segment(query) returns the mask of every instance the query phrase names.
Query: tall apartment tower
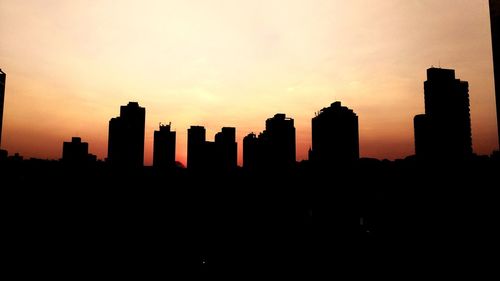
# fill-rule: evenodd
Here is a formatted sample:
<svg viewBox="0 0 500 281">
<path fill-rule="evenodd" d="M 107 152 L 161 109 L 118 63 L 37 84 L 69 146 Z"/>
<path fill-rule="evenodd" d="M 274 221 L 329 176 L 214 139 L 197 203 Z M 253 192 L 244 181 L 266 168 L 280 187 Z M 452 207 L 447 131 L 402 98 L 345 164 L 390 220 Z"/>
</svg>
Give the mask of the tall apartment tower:
<svg viewBox="0 0 500 281">
<path fill-rule="evenodd" d="M 216 164 L 218 169 L 222 171 L 234 171 L 237 167 L 237 153 L 236 130 L 234 127 L 223 127 L 222 130 L 215 135 L 216 159 Z"/>
<path fill-rule="evenodd" d="M 310 160 L 314 163 L 323 166 L 327 166 L 351 163 L 359 159 L 359 139 L 358 116 L 350 109 L 341 105 L 339 101 L 332 103 L 330 107 L 324 108 L 312 119 L 312 147 L 310 153 Z"/>
<path fill-rule="evenodd" d="M 415 140 L 415 148 L 416 156 L 422 159 L 438 159 L 457 160 L 464 159 L 472 155 L 472 145 L 471 124 L 469 108 L 469 103 L 468 82 L 459 80 L 455 78 L 455 71 L 450 69 L 432 68 L 427 70 L 427 79 L 424 83 L 425 109 L 425 114 L 418 115 L 414 117 Z"/>
<path fill-rule="evenodd" d="M 142 167 L 144 163 L 144 147 L 145 125 L 145 108 L 139 106 L 138 102 L 129 102 L 128 105 L 120 107 L 120 116 L 111 119 L 109 123 L 108 156 L 108 160 L 112 165 L 131 168 Z"/>
<path fill-rule="evenodd" d="M 275 116 L 266 120 L 266 129 L 263 133 L 263 138 L 268 141 L 269 155 L 269 163 L 277 168 L 291 168 L 295 166 L 296 162 L 296 140 L 294 122 L 293 118 L 287 118 L 285 114 L 275 114 Z"/>
<path fill-rule="evenodd" d="M 192 170 L 197 170 L 201 169 L 204 165 L 204 160 L 206 156 L 205 153 L 206 131 L 203 126 L 191 126 L 188 130 L 188 137 L 187 160 L 187 167 Z"/>
<path fill-rule="evenodd" d="M 260 156 L 259 158 L 259 140 L 256 135 L 255 133 L 251 133 L 244 137 L 243 142 L 243 168 L 249 171 L 254 171 L 258 168 Z"/>
<path fill-rule="evenodd" d="M 176 137 L 176 132 L 171 130 L 171 125 L 160 125 L 159 130 L 154 132 L 154 137 L 153 160 L 153 166 L 156 168 L 171 168 L 175 167 L 175 159 Z"/>
<path fill-rule="evenodd" d="M 244 152 L 244 168 L 248 170 L 286 170 L 295 167 L 296 161 L 296 136 L 294 124 L 294 120 L 288 117 L 284 114 L 279 113 L 266 120 L 266 129 L 257 137 L 252 133 L 248 135 L 244 138 Z"/>
</svg>

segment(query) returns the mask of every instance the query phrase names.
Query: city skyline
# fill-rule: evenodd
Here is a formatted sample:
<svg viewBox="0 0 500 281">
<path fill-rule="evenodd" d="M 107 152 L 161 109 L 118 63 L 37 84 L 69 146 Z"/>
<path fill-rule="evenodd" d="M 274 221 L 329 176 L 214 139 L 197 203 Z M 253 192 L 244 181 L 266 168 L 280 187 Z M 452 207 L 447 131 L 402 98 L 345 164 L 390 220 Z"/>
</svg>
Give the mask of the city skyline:
<svg viewBox="0 0 500 281">
<path fill-rule="evenodd" d="M 64 276 L 75 273 L 85 276 L 172 277 L 200 280 L 275 277 L 282 279 L 333 279 L 345 275 L 357 279 L 410 276 L 490 276 L 497 270 L 490 257 L 498 240 L 495 229 L 498 210 L 496 191 L 500 166 L 500 65 L 500 0 L 255 0 L 97 0 L 0 0 L 0 181 L 5 192 L 6 268 L 17 276 Z"/>
<path fill-rule="evenodd" d="M 262 24 L 255 30 L 248 30 L 249 17 L 244 17 L 227 36 L 214 31 L 220 25 L 208 25 L 210 35 L 217 35 L 206 48 L 195 49 L 196 38 L 203 40 L 204 27 L 190 24 L 211 22 L 213 14 L 192 10 L 193 4 L 170 4 L 184 15 L 196 15 L 200 17 L 183 23 L 182 27 L 192 27 L 185 37 L 160 28 L 150 30 L 151 26 L 163 27 L 162 17 L 152 11 L 160 3 L 154 3 L 143 11 L 153 19 L 141 24 L 128 35 L 117 31 L 130 25 L 126 21 L 131 5 L 125 1 L 117 16 L 104 24 L 101 17 L 106 13 L 106 5 L 63 4 L 56 1 L 51 4 L 70 15 L 91 16 L 89 27 L 83 27 L 65 16 L 55 21 L 49 20 L 50 13 L 20 26 L 18 34 L 5 27 L 18 22 L 12 17 L 21 13 L 41 13 L 45 8 L 32 4 L 2 2 L 0 34 L 5 40 L 1 47 L 0 66 L 7 74 L 2 147 L 12 153 L 18 152 L 27 157 L 60 159 L 61 142 L 76 134 L 91 144 L 89 152 L 104 160 L 107 153 L 107 120 L 115 115 L 116 106 L 131 101 L 136 101 L 147 109 L 145 141 L 145 165 L 152 165 L 153 132 L 159 122 L 172 121 L 173 130 L 180 132 L 177 143 L 177 160 L 186 165 L 187 129 L 192 123 L 204 126 L 211 137 L 223 126 L 237 127 L 238 165 L 242 165 L 242 138 L 249 133 L 263 131 L 262 121 L 278 112 L 283 112 L 295 120 L 297 132 L 297 161 L 306 159 L 311 143 L 311 120 L 315 110 L 336 100 L 343 101 L 359 115 L 360 157 L 396 159 L 414 154 L 413 131 L 413 116 L 423 111 L 422 95 L 426 69 L 433 65 L 456 69 L 457 75 L 470 82 L 471 114 L 474 151 L 479 154 L 490 154 L 497 146 L 490 33 L 487 1 L 460 2 L 448 7 L 445 13 L 436 11 L 452 2 L 433 3 L 424 0 L 418 4 L 401 1 L 387 1 L 377 7 L 360 2 L 329 4 L 319 0 L 309 4 L 299 1 L 289 3 L 291 14 L 271 19 L 271 11 L 277 11 L 280 3 L 274 2 L 261 11 L 256 4 L 248 4 L 248 10 L 262 12 Z M 167 49 L 152 49 L 169 53 L 167 46 L 172 46 L 173 53 L 188 55 L 185 60 L 169 61 L 170 56 L 161 57 L 162 63 L 155 63 L 141 52 L 138 44 L 153 48 L 150 41 L 153 35 L 171 35 L 181 41 L 159 44 Z M 62 28 L 61 36 L 47 34 L 46 42 L 39 37 L 41 45 L 35 53 L 23 48 L 15 49 L 34 31 L 29 28 L 40 22 L 49 30 Z M 229 21 L 240 14 L 235 6 L 225 3 L 209 10 Z M 111 42 L 85 32 L 98 29 L 95 24 L 102 24 L 103 31 L 110 31 Z M 362 6 L 368 6 L 357 16 L 338 17 L 333 23 L 329 18 L 342 12 L 353 12 Z M 52 52 L 60 53 L 57 44 L 70 50 L 60 59 L 68 59 L 63 65 L 59 59 L 52 61 Z M 387 16 L 386 22 L 379 21 L 371 27 L 368 20 L 361 19 L 362 15 Z M 109 52 L 111 45 L 133 43 L 115 56 Z M 301 29 L 292 21 L 290 27 L 282 25 L 294 16 L 305 21 Z M 78 35 L 92 39 L 77 48 L 70 43 L 79 41 Z M 31 54 L 32 67 L 19 57 L 22 53 Z M 275 58 L 267 64 L 267 46 L 272 47 Z M 140 43 L 135 37 L 145 30 L 150 31 Z M 105 54 L 111 55 L 101 66 L 96 60 Z M 333 27 L 314 33 L 310 31 L 329 24 Z M 430 14 L 425 22 L 415 18 L 419 14 Z M 226 40 L 230 43 L 223 53 L 218 51 Z M 180 53 L 179 47 L 189 47 L 191 53 Z M 408 16 L 405 12 L 416 12 L 407 21 L 399 21 Z M 300 11 L 304 6 L 316 19 Z M 319 14 L 313 4 L 327 9 Z M 244 38 L 250 46 L 240 45 L 238 40 Z M 421 25 L 418 33 L 407 32 Z M 236 37 L 241 27 L 245 37 Z M 349 24 L 353 25 L 343 32 L 339 29 Z M 272 31 L 271 38 L 264 37 L 266 31 Z M 68 23 L 72 31 L 59 26 Z M 177 81 L 167 78 L 177 73 Z M 29 141 L 35 138 L 40 140 L 36 145 Z M 400 22 L 400 27 L 386 28 Z M 178 64 L 168 70 L 165 65 Z M 424 26 L 435 26 L 431 32 Z M 286 51 L 280 56 L 274 51 Z M 398 39 L 398 33 L 406 36 Z M 245 38 L 252 34 L 257 38 Z M 257 59 L 255 64 L 248 61 Z"/>
</svg>

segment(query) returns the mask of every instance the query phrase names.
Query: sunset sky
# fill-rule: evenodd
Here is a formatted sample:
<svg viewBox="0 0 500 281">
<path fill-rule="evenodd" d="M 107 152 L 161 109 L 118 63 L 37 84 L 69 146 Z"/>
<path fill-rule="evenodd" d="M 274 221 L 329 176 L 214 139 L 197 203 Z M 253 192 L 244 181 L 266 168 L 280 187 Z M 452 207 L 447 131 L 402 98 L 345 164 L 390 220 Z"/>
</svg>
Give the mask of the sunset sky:
<svg viewBox="0 0 500 281">
<path fill-rule="evenodd" d="M 7 73 L 2 149 L 28 157 L 59 159 L 62 154 L 62 143 L 77 135 L 90 144 L 90 152 L 102 159 L 107 157 L 108 119 L 119 115 L 119 107 L 135 100 L 146 109 L 145 164 L 152 164 L 153 132 L 160 122 L 170 123 L 177 132 L 177 160 L 186 163 L 187 130 L 190 125 L 206 126 L 208 141 L 224 126 L 236 127 L 240 165 L 242 161 L 242 139 L 247 133 L 263 131 L 266 119 L 281 111 L 294 119 L 297 132 L 297 160 L 306 159 L 311 142 L 311 119 L 315 112 L 337 100 L 355 111 L 359 115 L 361 157 L 399 158 L 414 154 L 413 116 L 424 112 L 423 82 L 428 68 L 432 65 L 456 69 L 458 79 L 469 81 L 474 152 L 489 155 L 497 146 L 496 120 L 494 101 L 492 55 L 487 0 L 157 0 L 98 0 L 0 0 L 0 68 Z"/>
</svg>

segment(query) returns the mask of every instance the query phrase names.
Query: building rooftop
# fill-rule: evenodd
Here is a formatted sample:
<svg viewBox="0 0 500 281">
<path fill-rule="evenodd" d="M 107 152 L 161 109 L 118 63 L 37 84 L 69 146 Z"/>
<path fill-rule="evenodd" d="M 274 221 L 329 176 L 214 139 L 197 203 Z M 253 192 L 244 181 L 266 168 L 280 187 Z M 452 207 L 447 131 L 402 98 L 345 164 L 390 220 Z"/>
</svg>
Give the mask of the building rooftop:
<svg viewBox="0 0 500 281">
<path fill-rule="evenodd" d="M 428 69 L 427 70 L 427 76 L 428 80 L 451 80 L 455 79 L 455 70 L 451 69 L 447 69 L 441 68 L 432 67 Z"/>
<path fill-rule="evenodd" d="M 159 131 L 170 131 L 171 129 L 171 124 L 170 121 L 168 125 L 164 124 L 166 125 L 164 125 L 160 123 L 159 126 Z"/>
<path fill-rule="evenodd" d="M 336 101 L 329 106 L 331 107 L 326 107 L 322 109 L 318 112 L 316 113 L 316 117 L 323 114 L 336 113 L 346 113 L 356 115 L 353 110 L 345 106 L 342 106 L 340 101 Z"/>
</svg>

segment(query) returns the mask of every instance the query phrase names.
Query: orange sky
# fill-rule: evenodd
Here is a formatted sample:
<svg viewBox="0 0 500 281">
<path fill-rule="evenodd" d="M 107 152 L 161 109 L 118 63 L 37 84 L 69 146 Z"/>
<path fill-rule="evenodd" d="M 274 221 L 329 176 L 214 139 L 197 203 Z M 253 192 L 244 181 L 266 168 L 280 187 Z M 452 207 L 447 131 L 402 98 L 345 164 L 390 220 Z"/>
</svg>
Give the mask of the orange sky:
<svg viewBox="0 0 500 281">
<path fill-rule="evenodd" d="M 205 125 L 209 141 L 222 126 L 237 127 L 239 161 L 241 165 L 242 139 L 247 133 L 263 131 L 265 119 L 280 111 L 295 119 L 297 131 L 297 159 L 305 159 L 311 142 L 310 122 L 316 111 L 336 100 L 353 109 L 359 115 L 361 156 L 392 159 L 414 154 L 412 116 L 423 112 L 423 85 L 426 69 L 432 65 L 456 69 L 458 78 L 469 81 L 474 151 L 480 154 L 490 154 L 497 146 L 492 67 L 491 43 L 487 0 L 254 0 L 250 1 L 222 0 L 114 1 L 62 0 L 0 0 L 0 66 L 7 74 L 2 147 L 12 153 L 18 152 L 27 157 L 61 158 L 62 142 L 79 135 L 90 144 L 90 152 L 102 159 L 107 155 L 108 120 L 119 114 L 119 106 L 135 100 L 146 108 L 146 133 L 145 164 L 152 164 L 152 135 L 159 122 L 171 122 L 177 132 L 177 159 L 185 164 L 187 128 L 191 125 Z"/>
</svg>

